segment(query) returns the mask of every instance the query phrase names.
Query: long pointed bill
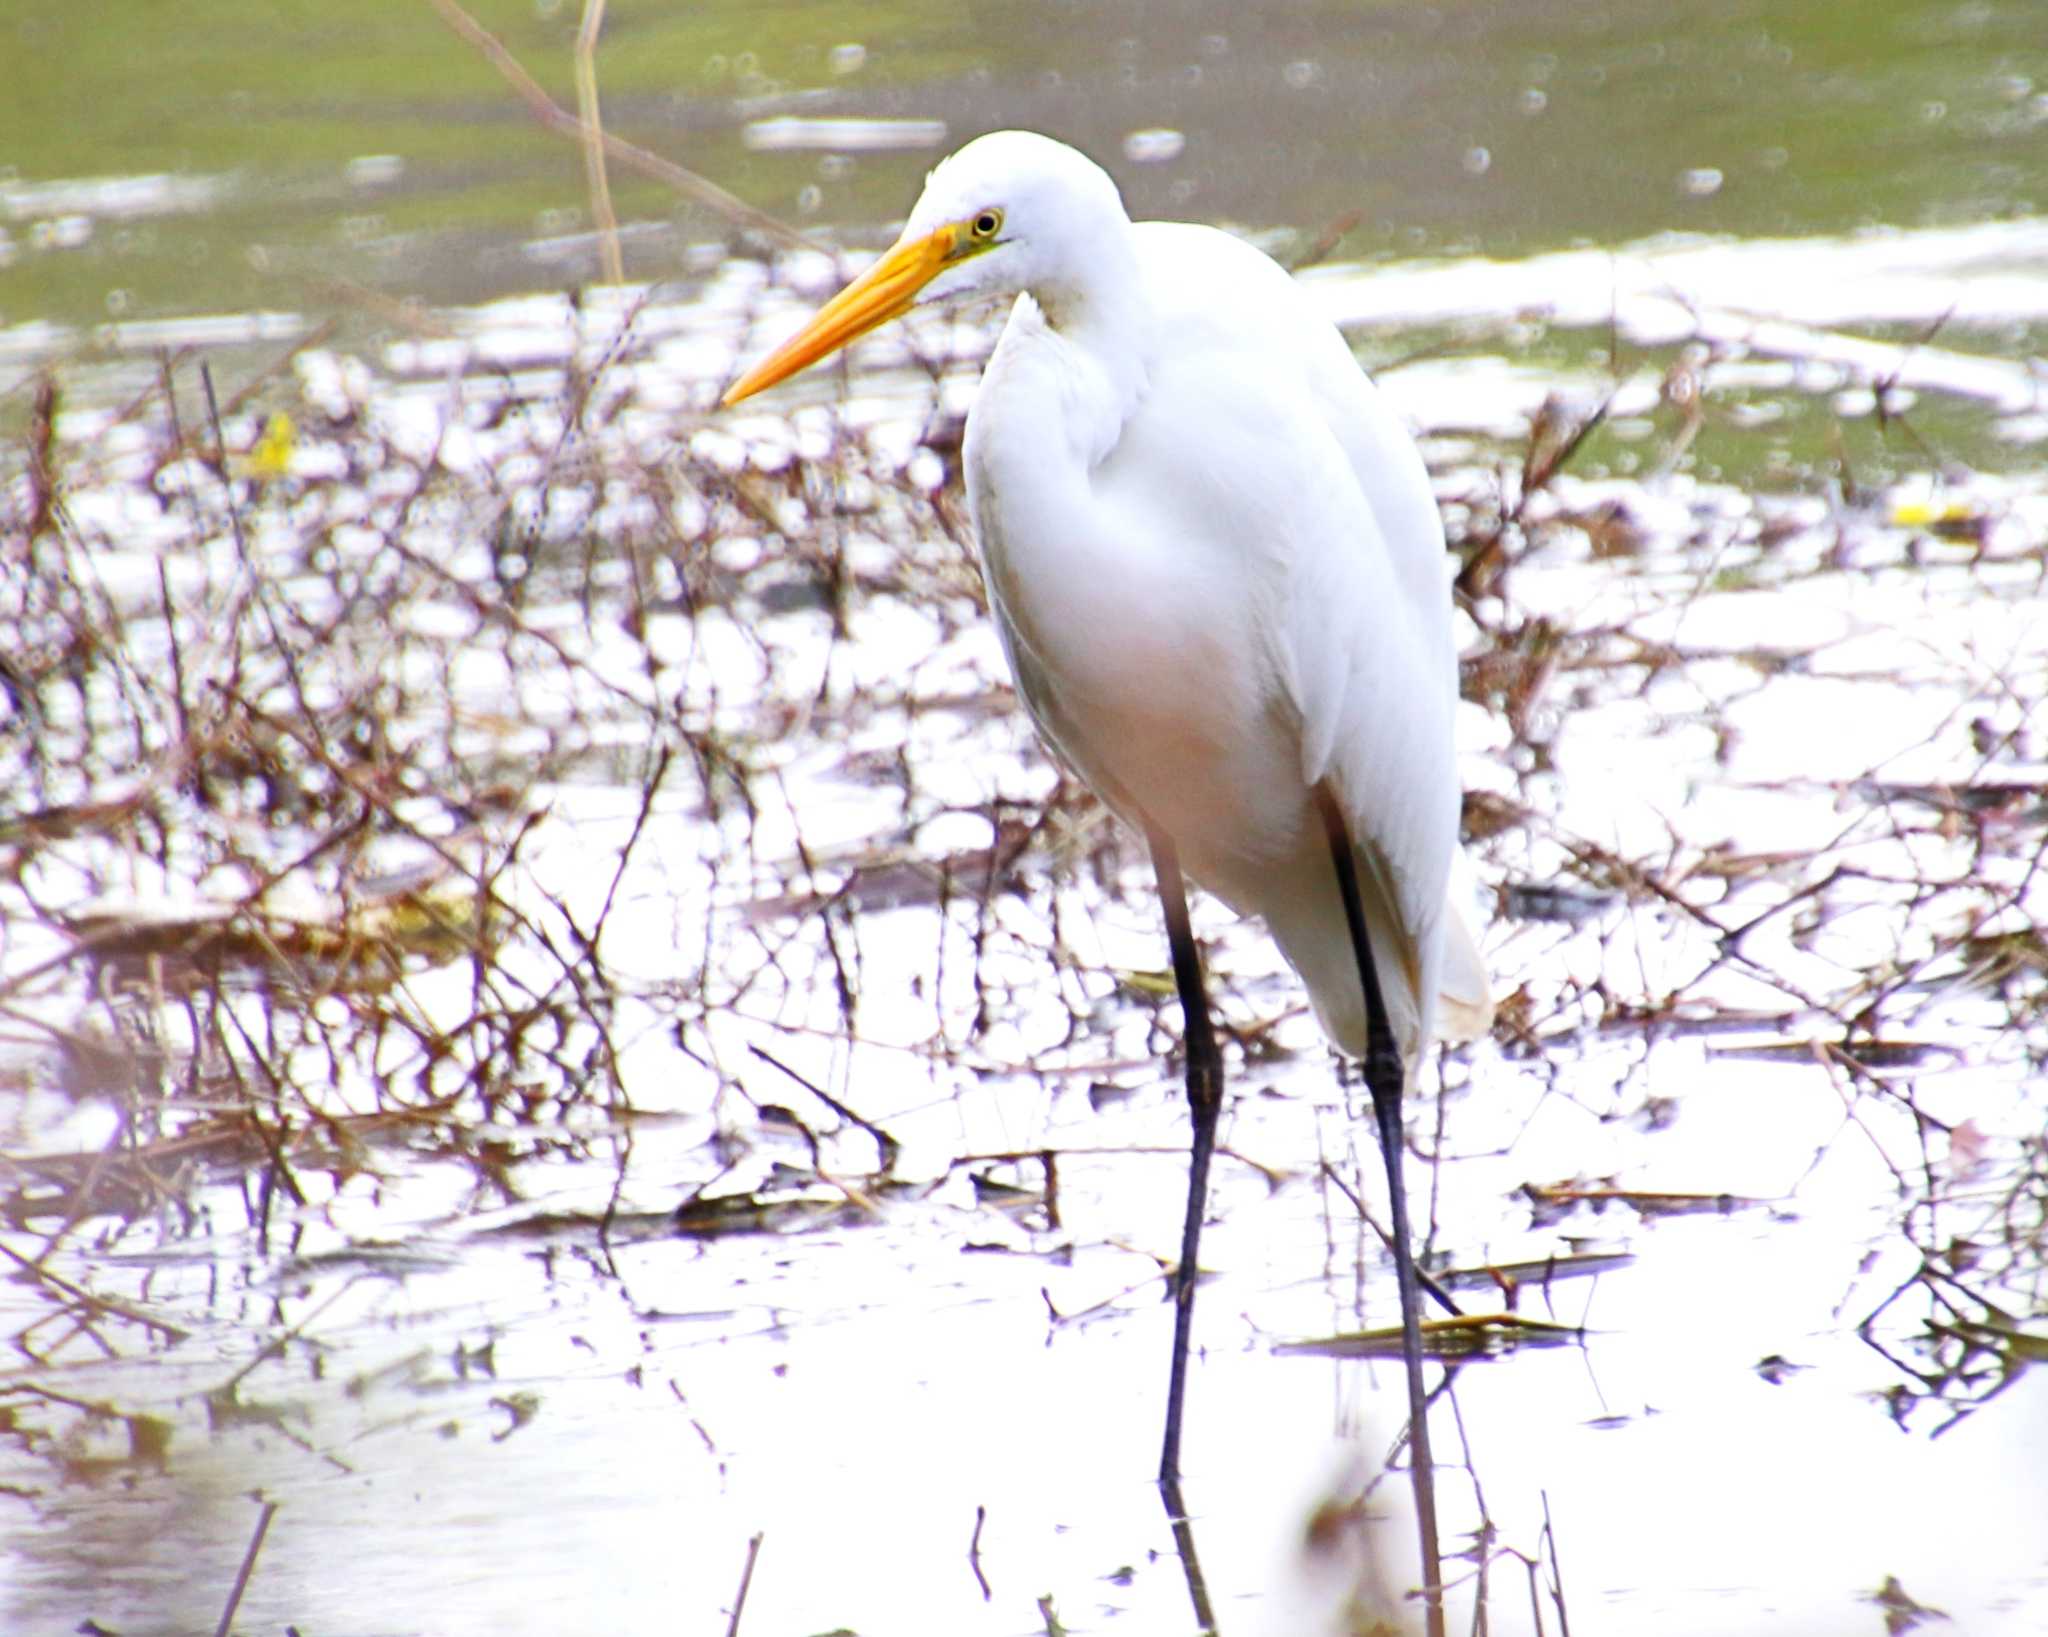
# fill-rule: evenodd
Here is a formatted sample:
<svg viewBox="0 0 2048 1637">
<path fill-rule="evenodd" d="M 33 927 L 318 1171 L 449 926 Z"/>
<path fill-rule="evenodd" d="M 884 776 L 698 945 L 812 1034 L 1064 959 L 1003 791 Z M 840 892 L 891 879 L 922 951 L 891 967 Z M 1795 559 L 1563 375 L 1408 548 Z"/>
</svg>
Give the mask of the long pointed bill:
<svg viewBox="0 0 2048 1637">
<path fill-rule="evenodd" d="M 831 300 L 799 332 L 738 380 L 725 394 L 722 403 L 728 407 L 786 379 L 909 309 L 917 295 L 951 260 L 960 230 L 948 225 L 922 238 L 902 240 Z"/>
</svg>

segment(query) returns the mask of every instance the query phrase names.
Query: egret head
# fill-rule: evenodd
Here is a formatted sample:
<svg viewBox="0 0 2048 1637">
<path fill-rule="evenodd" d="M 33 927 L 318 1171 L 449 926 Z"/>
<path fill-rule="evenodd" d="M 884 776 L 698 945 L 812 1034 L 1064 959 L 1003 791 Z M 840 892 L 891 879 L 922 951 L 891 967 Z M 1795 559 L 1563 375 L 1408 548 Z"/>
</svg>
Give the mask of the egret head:
<svg viewBox="0 0 2048 1637">
<path fill-rule="evenodd" d="M 1008 131 L 977 138 L 935 167 L 896 244 L 791 338 L 733 385 L 722 400 L 729 406 L 787 378 L 918 304 L 964 296 L 1010 294 L 1029 289 L 1050 294 L 1080 274 L 1128 219 L 1115 185 L 1101 168 L 1073 149 L 1036 133 Z"/>
</svg>

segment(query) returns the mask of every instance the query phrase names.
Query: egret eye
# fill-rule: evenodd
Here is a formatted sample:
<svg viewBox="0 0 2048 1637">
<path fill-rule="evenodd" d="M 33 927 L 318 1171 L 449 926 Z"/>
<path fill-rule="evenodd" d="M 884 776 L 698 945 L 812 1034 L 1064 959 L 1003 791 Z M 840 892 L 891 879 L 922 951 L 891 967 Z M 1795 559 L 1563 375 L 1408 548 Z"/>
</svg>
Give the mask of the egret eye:
<svg viewBox="0 0 2048 1637">
<path fill-rule="evenodd" d="M 985 241 L 992 239 L 1000 231 L 1003 221 L 1003 212 L 998 209 L 987 209 L 976 215 L 971 224 L 971 232 L 974 238 Z"/>
</svg>

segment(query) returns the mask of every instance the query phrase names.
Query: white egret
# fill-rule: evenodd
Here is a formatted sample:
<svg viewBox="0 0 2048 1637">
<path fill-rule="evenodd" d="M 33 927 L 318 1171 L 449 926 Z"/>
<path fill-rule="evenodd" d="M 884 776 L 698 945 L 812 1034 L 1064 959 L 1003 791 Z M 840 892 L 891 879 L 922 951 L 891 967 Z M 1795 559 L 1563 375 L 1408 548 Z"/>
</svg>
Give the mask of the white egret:
<svg viewBox="0 0 2048 1637">
<path fill-rule="evenodd" d="M 1038 134 L 1005 131 L 973 141 L 935 168 L 896 245 L 725 395 L 728 405 L 775 384 L 919 303 L 975 294 L 1016 296 L 967 421 L 964 467 L 987 587 L 1019 690 L 1042 736 L 1152 847 L 1182 1004 L 1194 1140 L 1161 1477 L 1177 1514 L 1179 1434 L 1199 1237 L 1223 1081 L 1179 870 L 1269 927 L 1337 1048 L 1365 1059 L 1389 1181 L 1412 1417 L 1411 1440 L 1432 1630 L 1442 1619 L 1415 1280 L 1401 1171 L 1400 1097 L 1433 1033 L 1476 1034 L 1489 1018 L 1486 977 L 1471 930 L 1449 897 L 1460 801 L 1453 754 L 1455 667 L 1443 531 L 1420 453 L 1332 326 L 1264 253 L 1208 226 L 1130 221 L 1112 180 L 1081 153 Z"/>
</svg>

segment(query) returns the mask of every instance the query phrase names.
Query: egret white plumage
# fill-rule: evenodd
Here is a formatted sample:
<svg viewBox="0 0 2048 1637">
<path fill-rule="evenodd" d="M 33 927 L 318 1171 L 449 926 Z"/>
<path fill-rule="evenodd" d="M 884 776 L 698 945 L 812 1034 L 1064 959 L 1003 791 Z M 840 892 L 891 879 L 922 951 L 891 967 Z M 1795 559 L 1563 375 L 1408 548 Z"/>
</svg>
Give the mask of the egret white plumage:
<svg viewBox="0 0 2048 1637">
<path fill-rule="evenodd" d="M 966 423 L 965 478 L 989 595 L 1019 690 L 1045 741 L 1149 841 L 1158 871 L 1185 1017 L 1194 1149 L 1161 1477 L 1177 1510 L 1178 1438 L 1197 1249 L 1222 1084 L 1179 867 L 1240 912 L 1263 917 L 1338 1049 L 1365 1058 L 1390 1180 L 1432 1627 L 1440 1619 L 1418 1309 L 1401 1174 L 1400 1096 L 1434 1033 L 1475 1034 L 1489 1016 L 1486 977 L 1471 930 L 1449 896 L 1460 800 L 1452 752 L 1456 682 L 1443 532 L 1422 458 L 1336 331 L 1271 259 L 1207 226 L 1130 221 L 1113 181 L 1084 155 L 1041 135 L 1006 131 L 975 140 L 935 168 L 896 245 L 725 395 L 728 405 L 780 381 L 918 303 L 974 294 L 1016 296 Z"/>
</svg>

